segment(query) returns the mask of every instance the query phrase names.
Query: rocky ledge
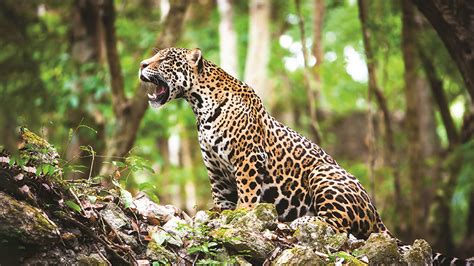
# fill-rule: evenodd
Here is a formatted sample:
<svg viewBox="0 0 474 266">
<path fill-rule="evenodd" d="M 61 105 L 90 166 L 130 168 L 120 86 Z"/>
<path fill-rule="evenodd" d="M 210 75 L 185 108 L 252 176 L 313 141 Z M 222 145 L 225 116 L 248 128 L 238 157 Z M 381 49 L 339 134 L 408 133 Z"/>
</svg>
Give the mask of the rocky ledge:
<svg viewBox="0 0 474 266">
<path fill-rule="evenodd" d="M 350 235 L 337 233 L 324 222 L 317 220 L 299 223 L 294 226 L 278 221 L 274 204 L 257 204 L 252 210 L 242 209 L 220 211 L 199 211 L 193 218 L 174 206 L 156 204 L 143 193 L 134 197 L 116 182 L 110 187 L 104 187 L 90 178 L 71 180 L 64 180 L 58 154 L 51 145 L 37 137 L 31 139 L 32 132 L 24 130 L 25 145 L 20 152 L 20 157 L 14 160 L 6 151 L 0 151 L 0 265 L 56 265 L 162 265 L 228 264 L 237 265 L 354 265 L 377 264 L 431 264 L 431 248 L 425 240 L 418 240 L 400 252 L 396 240 L 381 234 L 373 234 L 366 240 L 357 239 Z"/>
</svg>

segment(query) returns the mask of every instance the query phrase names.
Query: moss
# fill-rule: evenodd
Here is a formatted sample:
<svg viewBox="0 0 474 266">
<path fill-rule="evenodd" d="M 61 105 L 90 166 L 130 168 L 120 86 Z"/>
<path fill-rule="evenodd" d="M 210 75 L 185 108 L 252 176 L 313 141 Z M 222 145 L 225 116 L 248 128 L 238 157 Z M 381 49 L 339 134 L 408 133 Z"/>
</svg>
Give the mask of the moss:
<svg viewBox="0 0 474 266">
<path fill-rule="evenodd" d="M 252 210 L 255 214 L 258 219 L 262 221 L 272 221 L 276 219 L 277 215 L 276 209 L 274 204 L 268 203 L 261 203 L 256 205 L 254 209 Z"/>
<path fill-rule="evenodd" d="M 362 266 L 366 265 L 366 264 L 350 254 L 346 252 L 341 251 L 334 254 L 337 257 L 344 259 L 344 265 L 357 266 Z"/>
<path fill-rule="evenodd" d="M 300 224 L 296 229 L 293 235 L 299 240 L 301 244 L 309 246 L 319 252 L 326 252 L 328 248 L 336 250 L 340 249 L 347 241 L 347 235 L 342 233 L 336 233 L 332 227 L 326 223 L 322 221 L 318 220 L 314 220 L 306 223 Z"/>
<path fill-rule="evenodd" d="M 173 253 L 167 250 L 162 246 L 153 241 L 150 241 L 147 247 L 146 254 L 147 258 L 158 261 L 166 262 L 170 263 L 171 262 L 175 262 L 178 260 L 177 256 Z"/>
<path fill-rule="evenodd" d="M 395 239 L 387 235 L 383 234 L 375 233 L 377 234 L 371 234 L 367 240 L 364 246 L 363 246 L 352 253 L 357 256 L 364 255 L 368 257 L 370 264 L 398 264 L 402 263 L 402 259 L 400 254 L 398 251 L 398 246 Z"/>
<path fill-rule="evenodd" d="M 432 250 L 430 246 L 426 241 L 421 239 L 416 239 L 413 244 L 408 251 L 406 251 L 403 255 L 404 260 L 410 265 L 430 265 L 432 262 Z"/>
<path fill-rule="evenodd" d="M 91 254 L 90 256 L 86 256 L 82 255 L 78 256 L 77 261 L 78 265 L 81 266 L 105 266 L 110 265 L 110 261 L 109 263 L 108 261 L 103 259 L 100 255 L 96 254 Z"/>
<path fill-rule="evenodd" d="M 227 210 L 225 210 L 221 212 L 221 216 L 224 217 L 225 217 L 225 224 L 228 224 L 237 219 L 242 217 L 249 212 L 247 211 L 249 210 L 241 208 L 243 209 Z"/>
<path fill-rule="evenodd" d="M 296 247 L 289 249 L 284 250 L 272 263 L 272 265 L 327 265 L 326 261 L 319 257 L 313 252 L 311 248 L 307 247 L 300 246 L 296 246 Z"/>
<path fill-rule="evenodd" d="M 19 201 L 0 191 L 0 231 L 3 235 L 17 239 L 24 243 L 28 243 L 40 245 L 51 244 L 58 240 L 59 240 L 57 233 L 57 226 L 40 210 L 24 202 Z"/>
<path fill-rule="evenodd" d="M 209 219 L 215 219 L 219 217 L 219 213 L 214 211 L 207 210 L 206 213 L 209 217 Z"/>
</svg>

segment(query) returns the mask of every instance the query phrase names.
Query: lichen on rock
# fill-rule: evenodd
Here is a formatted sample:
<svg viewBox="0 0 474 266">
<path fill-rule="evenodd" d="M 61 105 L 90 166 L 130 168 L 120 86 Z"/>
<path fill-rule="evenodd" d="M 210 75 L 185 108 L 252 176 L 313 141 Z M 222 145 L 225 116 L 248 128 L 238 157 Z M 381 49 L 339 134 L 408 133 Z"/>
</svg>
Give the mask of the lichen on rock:
<svg viewBox="0 0 474 266">
<path fill-rule="evenodd" d="M 294 235 L 300 244 L 308 246 L 319 252 L 325 253 L 329 251 L 327 249 L 338 250 L 346 243 L 348 238 L 346 234 L 340 233 L 336 233 L 332 227 L 323 221 L 318 219 L 314 219 L 309 221 L 305 223 L 299 224 L 296 228 Z"/>
<path fill-rule="evenodd" d="M 398 251 L 398 247 L 396 239 L 386 234 L 378 233 L 372 233 L 369 237 L 364 245 L 360 248 L 353 252 L 356 255 L 364 255 L 368 257 L 370 264 L 400 264 L 403 262 L 401 254 Z"/>
<path fill-rule="evenodd" d="M 416 239 L 413 244 L 403 255 L 404 260 L 410 265 L 430 265 L 432 262 L 432 251 L 431 247 L 425 240 L 421 239 Z"/>
<path fill-rule="evenodd" d="M 272 265 L 323 265 L 327 264 L 325 260 L 321 258 L 310 248 L 306 246 L 299 246 L 299 245 L 289 249 L 284 250 L 273 262 Z"/>
</svg>

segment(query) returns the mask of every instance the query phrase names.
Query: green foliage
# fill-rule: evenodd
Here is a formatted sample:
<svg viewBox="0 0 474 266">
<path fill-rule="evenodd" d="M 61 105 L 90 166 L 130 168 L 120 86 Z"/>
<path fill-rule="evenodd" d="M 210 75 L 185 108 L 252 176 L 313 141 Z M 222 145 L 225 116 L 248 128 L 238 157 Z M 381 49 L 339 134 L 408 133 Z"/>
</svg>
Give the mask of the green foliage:
<svg viewBox="0 0 474 266">
<path fill-rule="evenodd" d="M 456 241 L 461 241 L 467 229 L 466 223 L 469 209 L 469 200 L 474 192 L 474 139 L 457 148 L 448 160 L 447 164 L 453 167 L 457 168 L 457 176 L 458 174 L 457 182 L 453 196 L 451 200 L 451 208 L 453 213 L 451 216 L 451 227 Z"/>
<path fill-rule="evenodd" d="M 70 200 L 68 200 L 64 202 L 66 205 L 67 206 L 71 209 L 79 213 L 82 211 L 81 207 L 76 203 Z"/>
</svg>

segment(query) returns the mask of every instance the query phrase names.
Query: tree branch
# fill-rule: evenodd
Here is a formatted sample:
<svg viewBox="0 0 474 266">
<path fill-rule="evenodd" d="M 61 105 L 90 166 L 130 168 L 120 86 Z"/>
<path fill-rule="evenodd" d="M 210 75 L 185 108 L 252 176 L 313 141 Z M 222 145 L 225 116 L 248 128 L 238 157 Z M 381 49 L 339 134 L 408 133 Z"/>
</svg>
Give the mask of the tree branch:
<svg viewBox="0 0 474 266">
<path fill-rule="evenodd" d="M 431 91 L 434 98 L 438 106 L 440 113 L 448 138 L 450 147 L 454 147 L 459 141 L 459 135 L 456 128 L 452 117 L 449 108 L 448 102 L 445 95 L 442 82 L 438 77 L 435 69 L 432 62 L 429 58 L 424 51 L 422 47 L 419 47 L 418 49 L 421 61 L 427 78 L 430 84 Z"/>
<path fill-rule="evenodd" d="M 103 7 L 102 21 L 104 25 L 105 41 L 106 47 L 107 61 L 110 73 L 112 103 L 114 112 L 117 116 L 121 112 L 127 101 L 124 90 L 124 80 L 121 67 L 119 55 L 117 49 L 117 41 L 115 27 L 115 17 L 116 17 L 114 4 L 114 0 L 104 0 Z"/>
<path fill-rule="evenodd" d="M 474 2 L 469 0 L 444 1 L 440 0 L 411 0 L 430 22 L 445 45 L 448 51 L 455 62 L 464 80 L 467 89 L 471 97 L 471 100 L 474 100 L 474 35 L 472 19 L 474 15 Z"/>
</svg>

